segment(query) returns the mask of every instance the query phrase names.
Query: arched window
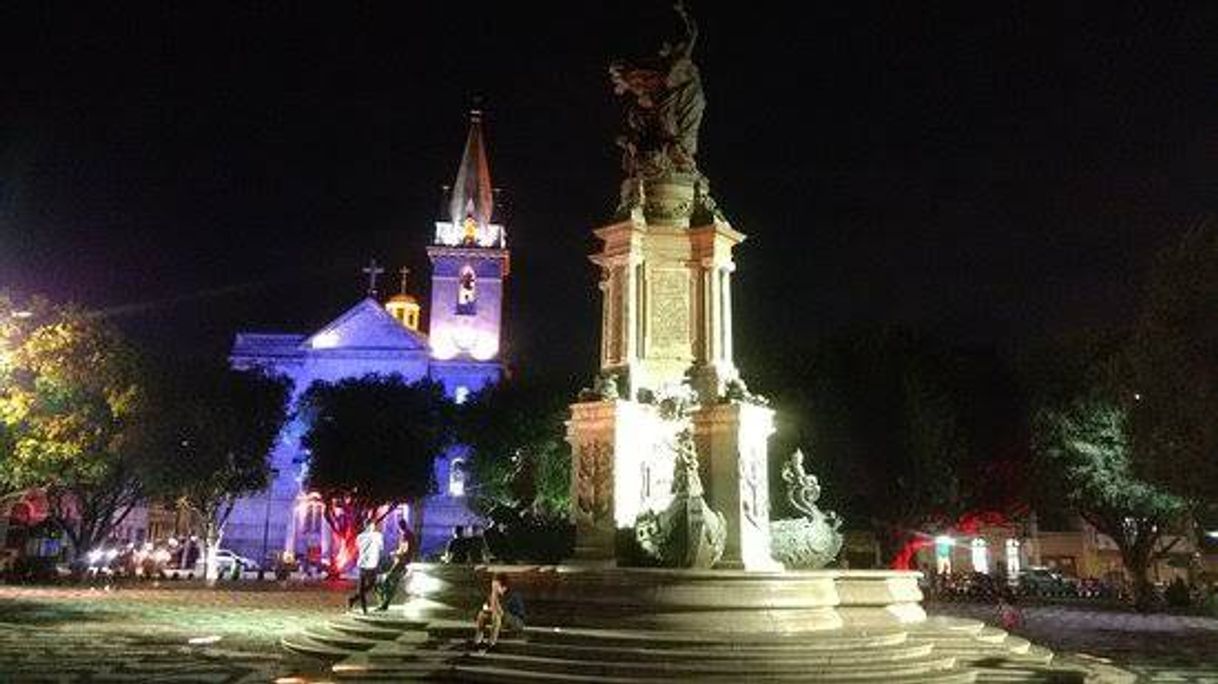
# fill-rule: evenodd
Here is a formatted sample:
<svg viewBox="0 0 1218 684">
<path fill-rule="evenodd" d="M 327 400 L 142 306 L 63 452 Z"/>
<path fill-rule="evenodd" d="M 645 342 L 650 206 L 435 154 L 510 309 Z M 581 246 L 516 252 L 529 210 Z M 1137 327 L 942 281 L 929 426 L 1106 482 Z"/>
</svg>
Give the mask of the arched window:
<svg viewBox="0 0 1218 684">
<path fill-rule="evenodd" d="M 475 270 L 469 265 L 464 265 L 460 271 L 458 282 L 457 313 L 463 315 L 472 315 L 475 313 L 477 280 Z"/>
<path fill-rule="evenodd" d="M 461 497 L 465 495 L 465 485 L 466 481 L 465 462 L 463 458 L 455 458 L 450 462 L 449 471 L 448 494 L 453 497 Z"/>
</svg>

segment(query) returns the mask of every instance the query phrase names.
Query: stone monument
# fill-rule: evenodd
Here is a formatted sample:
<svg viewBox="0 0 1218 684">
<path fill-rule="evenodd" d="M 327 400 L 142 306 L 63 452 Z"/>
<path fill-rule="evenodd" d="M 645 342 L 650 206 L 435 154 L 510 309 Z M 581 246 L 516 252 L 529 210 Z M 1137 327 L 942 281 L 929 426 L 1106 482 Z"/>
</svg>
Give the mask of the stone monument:
<svg viewBox="0 0 1218 684">
<path fill-rule="evenodd" d="M 732 358 L 731 294 L 732 250 L 744 239 L 716 208 L 695 159 L 704 100 L 692 52 L 698 31 L 679 1 L 673 19 L 680 30 L 649 53 L 615 62 L 609 73 L 625 104 L 622 194 L 617 221 L 594 232 L 604 243 L 592 260 L 601 268 L 603 301 L 600 371 L 572 409 L 567 432 L 572 448 L 572 502 L 577 531 L 577 562 L 554 566 L 413 564 L 408 599 L 386 615 L 347 615 L 282 640 L 292 650 L 337 660 L 332 671 L 354 681 L 440 680 L 485 682 L 612 681 L 927 682 L 968 684 L 983 676 L 989 681 L 1132 681 L 1094 662 L 1059 663 L 1052 653 L 977 621 L 927 616 L 920 605 L 919 572 L 823 569 L 842 545 L 836 516 L 817 509 L 820 485 L 804 468 L 802 453 L 791 454 L 782 472 L 794 518 L 770 521 L 767 455 L 774 414 L 741 380 Z M 469 655 L 462 646 L 493 573 L 510 573 L 510 585 L 528 598 L 528 626 L 492 651 Z M 657 567 L 627 567 L 640 549 Z"/>
<path fill-rule="evenodd" d="M 658 515 L 672 504 L 672 476 L 678 465 L 675 436 L 689 430 L 707 505 L 726 520 L 726 539 L 717 567 L 771 570 L 782 568 L 771 557 L 766 441 L 773 431 L 773 412 L 745 389 L 733 360 L 731 277 L 735 267 L 731 253 L 745 236 L 733 228 L 710 197 L 708 180 L 697 167 L 698 131 L 706 104 L 693 54 L 698 28 L 681 2 L 673 8 L 681 30 L 649 53 L 615 61 L 609 69 L 612 85 L 624 104 L 624 129 L 617 141 L 623 152 L 623 179 L 616 221 L 594 231 L 604 246 L 591 259 L 601 270 L 602 312 L 600 374 L 593 400 L 574 403 L 567 433 L 573 452 L 572 496 L 577 533 L 577 556 L 584 561 L 614 559 L 619 530 L 631 530 L 641 517 Z M 662 404 L 688 394 L 690 408 L 680 420 L 665 420 Z"/>
</svg>

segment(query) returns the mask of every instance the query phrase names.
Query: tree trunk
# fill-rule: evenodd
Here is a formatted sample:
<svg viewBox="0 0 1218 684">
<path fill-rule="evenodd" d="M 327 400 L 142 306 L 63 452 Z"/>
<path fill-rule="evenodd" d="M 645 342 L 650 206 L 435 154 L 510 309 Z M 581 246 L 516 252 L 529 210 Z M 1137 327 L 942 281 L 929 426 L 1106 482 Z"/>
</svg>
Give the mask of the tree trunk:
<svg viewBox="0 0 1218 684">
<path fill-rule="evenodd" d="M 1155 591 L 1153 583 L 1148 576 L 1151 564 L 1151 555 L 1148 550 L 1139 544 L 1127 549 L 1122 549 L 1122 557 L 1126 568 L 1132 577 L 1132 590 L 1135 608 L 1141 612 L 1148 612 L 1153 609 L 1155 602 Z"/>
</svg>

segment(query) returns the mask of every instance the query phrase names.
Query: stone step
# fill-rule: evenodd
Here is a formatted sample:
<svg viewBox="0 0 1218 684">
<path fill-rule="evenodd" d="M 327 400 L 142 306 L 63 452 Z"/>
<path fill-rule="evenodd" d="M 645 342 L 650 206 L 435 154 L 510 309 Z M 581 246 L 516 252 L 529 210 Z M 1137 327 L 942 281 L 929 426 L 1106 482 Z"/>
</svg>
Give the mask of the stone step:
<svg viewBox="0 0 1218 684">
<path fill-rule="evenodd" d="M 999 650 L 988 651 L 972 649 L 956 649 L 935 647 L 933 652 L 937 654 L 956 656 L 961 664 L 977 666 L 985 666 L 991 663 L 1009 664 L 1023 666 L 1027 665 L 1046 666 L 1052 662 L 1052 654 L 1030 653 L 1015 653 Z"/>
<path fill-rule="evenodd" d="M 716 662 L 725 660 L 747 662 L 786 660 L 812 665 L 827 663 L 866 662 L 888 662 L 929 656 L 934 648 L 930 643 L 902 643 L 878 648 L 853 646 L 838 649 L 804 648 L 797 644 L 786 646 L 753 645 L 744 647 L 734 644 L 707 644 L 697 648 L 652 648 L 635 645 L 621 646 L 594 644 L 547 643 L 530 640 L 526 642 L 500 642 L 495 649 L 499 653 L 567 659 L 642 662 Z"/>
<path fill-rule="evenodd" d="M 1076 671 L 1060 670 L 1055 670 L 1051 668 L 1034 668 L 1022 667 L 1000 668 L 984 668 L 974 668 L 977 673 L 977 682 L 983 682 L 989 684 L 1000 684 L 1008 682 L 1041 682 L 1047 684 L 1083 684 L 1087 681 L 1085 673 Z"/>
<path fill-rule="evenodd" d="M 309 639 L 338 648 L 350 651 L 363 651 L 371 648 L 381 642 L 375 639 L 370 639 L 326 626 L 321 626 L 308 629 L 304 633 Z"/>
<path fill-rule="evenodd" d="M 749 647 L 792 648 L 803 650 L 839 650 L 845 648 L 876 648 L 905 643 L 908 633 L 898 629 L 889 629 L 865 631 L 826 631 L 780 634 L 750 633 L 625 631 L 590 629 L 543 628 L 529 627 L 525 631 L 526 638 L 532 643 L 553 643 L 597 646 L 602 647 L 643 647 L 651 649 L 676 649 L 714 646 L 718 648 Z"/>
<path fill-rule="evenodd" d="M 483 682 L 487 684 L 559 684 L 563 683 L 580 684 L 594 683 L 605 684 L 653 684 L 691 681 L 686 675 L 626 676 L 609 676 L 543 672 L 525 672 L 484 664 L 458 664 L 453 671 L 452 679 L 465 682 Z M 821 684 L 855 684 L 862 682 L 882 681 L 886 684 L 970 684 L 976 681 L 976 673 L 968 671 L 939 671 L 921 674 L 885 676 L 878 680 L 874 674 L 863 678 L 806 672 L 789 675 L 777 675 L 765 673 L 751 674 L 743 678 L 739 675 L 714 676 L 710 675 L 698 677 L 697 682 L 817 682 Z"/>
<path fill-rule="evenodd" d="M 840 663 L 832 662 L 810 663 L 803 660 L 721 660 L 713 662 L 636 662 L 624 659 L 604 660 L 558 658 L 491 652 L 470 654 L 455 661 L 458 668 L 467 665 L 488 666 L 506 670 L 559 673 L 604 677 L 681 677 L 689 679 L 732 676 L 751 679 L 762 675 L 783 676 L 828 676 L 859 681 L 875 681 L 898 675 L 912 675 L 946 671 L 955 668 L 955 658 L 948 656 L 924 656 L 888 662 L 859 660 Z"/>
<path fill-rule="evenodd" d="M 980 656 L 1003 655 L 1014 657 L 1036 657 L 1039 652 L 1033 652 L 1031 643 L 1025 639 L 1015 636 L 1008 636 L 1003 642 L 976 641 L 969 642 L 961 641 L 942 641 L 918 639 L 912 639 L 916 642 L 934 644 L 936 652 L 969 653 L 974 653 Z M 1051 657 L 1050 653 L 1041 649 L 1044 653 L 1039 655 L 1047 655 Z"/>
<path fill-rule="evenodd" d="M 335 630 L 369 639 L 380 640 L 394 640 L 407 630 L 373 624 L 366 621 L 354 619 L 348 616 L 344 616 L 327 622 L 327 626 Z"/>
<path fill-rule="evenodd" d="M 917 623 L 916 628 L 933 631 L 966 632 L 978 633 L 987 626 L 983 621 L 973 619 L 939 615 L 941 616 L 928 616 L 924 621 Z"/>
<path fill-rule="evenodd" d="M 365 654 L 358 654 L 333 665 L 330 671 L 340 680 L 354 682 L 394 682 L 447 679 L 453 668 L 446 659 L 437 659 L 421 658 L 399 661 L 390 666 L 365 658 Z"/>
<path fill-rule="evenodd" d="M 351 610 L 344 616 L 366 624 L 389 629 L 396 629 L 400 631 L 425 629 L 429 625 L 429 621 L 397 614 L 389 611 L 381 612 L 376 611 L 365 614 L 359 611 Z"/>
<path fill-rule="evenodd" d="M 342 660 L 353 653 L 351 649 L 341 648 L 313 639 L 307 633 L 300 632 L 286 635 L 281 638 L 280 645 L 288 651 L 326 660 Z"/>
</svg>

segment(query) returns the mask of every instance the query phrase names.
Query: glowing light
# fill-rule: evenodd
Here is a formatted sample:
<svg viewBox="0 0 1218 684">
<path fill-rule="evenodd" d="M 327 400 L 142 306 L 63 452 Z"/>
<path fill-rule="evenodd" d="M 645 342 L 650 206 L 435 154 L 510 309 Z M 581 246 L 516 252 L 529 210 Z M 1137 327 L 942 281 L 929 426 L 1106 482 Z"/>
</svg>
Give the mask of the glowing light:
<svg viewBox="0 0 1218 684">
<path fill-rule="evenodd" d="M 1218 539 L 1218 530 L 1207 531 L 1206 534 L 1207 536 L 1214 539 Z"/>
<path fill-rule="evenodd" d="M 310 344 L 313 349 L 325 349 L 337 347 L 342 339 L 336 331 L 328 330 L 317 334 L 312 339 Z"/>
<path fill-rule="evenodd" d="M 465 495 L 465 482 L 464 459 L 453 459 L 450 466 L 448 489 L 448 494 L 452 497 L 461 497 Z"/>
<path fill-rule="evenodd" d="M 476 338 L 476 333 L 471 327 L 465 326 L 461 326 L 452 332 L 452 338 L 457 347 L 464 350 L 469 350 L 474 346 Z"/>
<path fill-rule="evenodd" d="M 936 573 L 950 573 L 952 570 L 951 550 L 955 543 L 954 538 L 946 535 L 935 536 Z"/>
<path fill-rule="evenodd" d="M 362 672 L 367 670 L 366 665 L 347 663 L 337 663 L 332 666 L 332 671 L 336 673 L 347 672 Z"/>
<path fill-rule="evenodd" d="M 222 637 L 218 635 L 207 635 L 209 636 L 195 637 L 188 640 L 188 644 L 195 645 L 202 645 L 215 643 L 220 641 Z"/>
<path fill-rule="evenodd" d="M 438 360 L 448 360 L 454 358 L 463 353 L 468 354 L 476 360 L 483 361 L 493 359 L 499 352 L 499 342 L 496 336 L 488 331 L 479 331 L 467 325 L 462 325 L 443 331 L 438 331 L 432 338 L 432 357 Z"/>
<path fill-rule="evenodd" d="M 412 596 L 424 597 L 438 592 L 443 589 L 443 583 L 439 580 L 428 575 L 425 571 L 418 570 L 413 572 L 410 576 L 408 587 L 408 593 Z"/>
<path fill-rule="evenodd" d="M 458 386 L 454 392 L 454 403 L 458 405 L 464 404 L 468 399 L 470 392 L 469 388 L 465 386 Z"/>
<path fill-rule="evenodd" d="M 459 352 L 458 348 L 450 337 L 437 335 L 432 340 L 432 357 L 438 360 L 448 360 L 456 357 Z"/>
<path fill-rule="evenodd" d="M 482 333 L 478 337 L 470 353 L 476 360 L 485 361 L 494 358 L 498 352 L 498 341 L 494 336 L 487 333 Z"/>
<path fill-rule="evenodd" d="M 17 310 L 10 313 L 10 317 L 17 319 L 27 319 L 33 317 L 33 312 L 26 310 Z"/>
<path fill-rule="evenodd" d="M 1013 579 L 1017 577 L 1020 570 L 1020 542 L 1016 539 L 1011 538 L 1006 540 L 1006 554 L 1007 576 Z"/>
<path fill-rule="evenodd" d="M 989 560 L 987 544 L 985 540 L 981 538 L 974 538 L 971 543 L 971 560 L 974 571 L 983 574 L 989 574 Z"/>
</svg>

